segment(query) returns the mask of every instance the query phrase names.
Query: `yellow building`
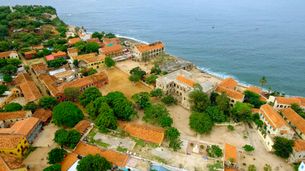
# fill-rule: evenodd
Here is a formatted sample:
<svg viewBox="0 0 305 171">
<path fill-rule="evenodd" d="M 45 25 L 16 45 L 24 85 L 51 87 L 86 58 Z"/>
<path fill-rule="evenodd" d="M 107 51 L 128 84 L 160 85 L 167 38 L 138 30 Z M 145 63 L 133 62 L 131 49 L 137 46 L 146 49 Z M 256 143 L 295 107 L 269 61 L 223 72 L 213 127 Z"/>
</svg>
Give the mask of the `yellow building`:
<svg viewBox="0 0 305 171">
<path fill-rule="evenodd" d="M 105 57 L 107 57 L 103 54 L 98 55 L 95 53 L 91 53 L 87 54 L 81 55 L 75 57 L 74 59 L 78 60 L 79 62 L 79 67 L 88 68 L 98 69 L 99 68 L 103 66 Z"/>
<path fill-rule="evenodd" d="M 22 158 L 25 153 L 26 155 L 26 153 L 29 148 L 29 144 L 25 136 L 19 135 L 13 135 L 5 134 L 1 134 L 0 137 L 0 153 L 9 154 L 13 155 L 19 158 Z"/>
</svg>

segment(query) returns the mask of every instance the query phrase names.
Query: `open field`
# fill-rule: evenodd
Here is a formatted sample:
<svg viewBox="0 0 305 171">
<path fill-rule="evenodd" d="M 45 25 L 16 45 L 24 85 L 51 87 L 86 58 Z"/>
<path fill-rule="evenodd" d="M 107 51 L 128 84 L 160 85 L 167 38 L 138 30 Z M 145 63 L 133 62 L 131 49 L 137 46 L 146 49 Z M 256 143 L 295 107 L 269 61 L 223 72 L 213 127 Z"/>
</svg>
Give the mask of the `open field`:
<svg viewBox="0 0 305 171">
<path fill-rule="evenodd" d="M 140 82 L 139 82 L 135 84 L 128 79 L 129 75 L 121 70 L 115 67 L 113 68 L 106 70 L 109 80 L 109 84 L 102 88 L 101 89 L 101 90 L 103 94 L 104 95 L 110 92 L 115 91 L 120 91 L 126 95 L 126 97 L 131 98 L 132 95 L 136 93 L 143 92 L 148 92 L 152 89 L 142 83 Z"/>
</svg>

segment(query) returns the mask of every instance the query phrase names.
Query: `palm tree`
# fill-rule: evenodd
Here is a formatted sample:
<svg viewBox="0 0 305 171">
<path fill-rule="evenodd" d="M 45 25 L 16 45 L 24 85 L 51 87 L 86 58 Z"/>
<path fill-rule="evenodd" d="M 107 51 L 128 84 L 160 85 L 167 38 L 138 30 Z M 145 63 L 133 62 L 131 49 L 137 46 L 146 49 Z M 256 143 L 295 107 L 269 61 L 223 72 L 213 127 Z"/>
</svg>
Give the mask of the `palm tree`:
<svg viewBox="0 0 305 171">
<path fill-rule="evenodd" d="M 265 76 L 261 77 L 261 79 L 259 81 L 262 87 L 267 84 L 267 80 Z"/>
</svg>

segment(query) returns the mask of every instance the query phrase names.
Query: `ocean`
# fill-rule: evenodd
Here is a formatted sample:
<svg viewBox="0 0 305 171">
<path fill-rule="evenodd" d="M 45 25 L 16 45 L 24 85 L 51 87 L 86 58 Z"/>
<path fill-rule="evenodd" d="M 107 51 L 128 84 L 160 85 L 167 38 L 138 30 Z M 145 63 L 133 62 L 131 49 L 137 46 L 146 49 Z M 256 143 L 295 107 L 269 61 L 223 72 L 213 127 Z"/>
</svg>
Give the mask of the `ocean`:
<svg viewBox="0 0 305 171">
<path fill-rule="evenodd" d="M 113 0 L 109 1 L 101 0 L 7 0 L 1 0 L 0 5 L 34 4 L 50 5 L 56 7 L 59 17 L 65 22 L 72 25 L 83 26 L 90 32 L 97 31 L 112 32 L 119 35 L 126 36 L 147 42 L 162 40 L 166 45 L 166 49 L 169 53 L 191 61 L 204 70 L 222 77 L 231 76 L 245 84 L 259 85 L 259 79 L 266 75 L 268 83 L 265 87 L 267 90 L 270 86 L 273 90 L 280 91 L 290 95 L 298 95 L 305 96 L 305 0 L 289 0 L 205 0 L 156 0 L 152 1 L 144 0 Z"/>
</svg>

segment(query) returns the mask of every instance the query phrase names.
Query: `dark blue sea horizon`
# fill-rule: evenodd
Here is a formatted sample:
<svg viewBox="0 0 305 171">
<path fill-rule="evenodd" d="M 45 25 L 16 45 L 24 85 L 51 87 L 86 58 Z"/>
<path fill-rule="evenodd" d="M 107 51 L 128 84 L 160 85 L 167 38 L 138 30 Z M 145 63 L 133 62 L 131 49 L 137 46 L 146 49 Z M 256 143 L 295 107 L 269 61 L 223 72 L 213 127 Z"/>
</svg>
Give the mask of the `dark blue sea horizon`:
<svg viewBox="0 0 305 171">
<path fill-rule="evenodd" d="M 114 0 L 110 1 L 100 0 L 43 0 L 1 0 L 0 5 L 33 4 L 51 5 L 56 8 L 59 16 L 65 23 L 78 26 L 83 26 L 89 31 L 104 31 L 134 38 L 148 42 L 159 40 L 164 42 L 169 53 L 188 60 L 204 70 L 224 77 L 231 76 L 246 84 L 259 85 L 259 79 L 266 75 L 268 82 L 266 89 L 271 85 L 272 89 L 296 96 L 305 96 L 305 1 L 301 0 L 288 1 L 284 0 L 271 0 L 267 1 L 259 0 L 192 0 L 188 1 L 178 0 L 156 0 L 152 1 L 140 0 Z"/>
</svg>

